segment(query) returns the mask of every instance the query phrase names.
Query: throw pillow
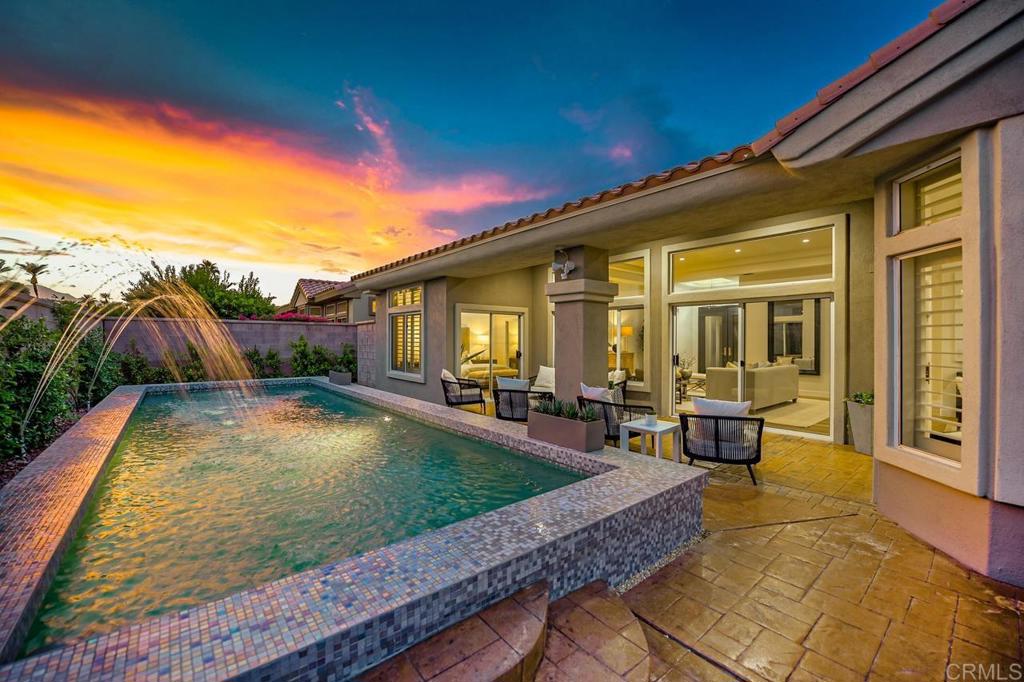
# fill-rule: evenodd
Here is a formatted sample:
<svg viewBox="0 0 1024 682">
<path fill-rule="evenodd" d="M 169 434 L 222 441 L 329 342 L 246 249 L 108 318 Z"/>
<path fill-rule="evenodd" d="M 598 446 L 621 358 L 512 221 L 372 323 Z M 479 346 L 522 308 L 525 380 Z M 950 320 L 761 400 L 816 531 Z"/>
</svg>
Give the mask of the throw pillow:
<svg viewBox="0 0 1024 682">
<path fill-rule="evenodd" d="M 695 397 L 693 401 L 695 413 L 700 416 L 747 417 L 749 412 L 751 401 L 736 402 L 730 401 L 715 400 Z M 719 437 L 722 442 L 741 442 L 743 432 L 739 429 L 731 429 L 720 424 Z M 698 437 L 713 441 L 715 433 L 713 422 L 709 420 L 699 420 Z"/>
<path fill-rule="evenodd" d="M 497 388 L 504 390 L 529 390 L 529 380 L 504 377 L 497 377 Z"/>
<path fill-rule="evenodd" d="M 534 388 L 548 388 L 553 390 L 555 386 L 555 372 L 554 368 L 541 365 L 538 371 L 537 378 L 534 384 Z"/>
<path fill-rule="evenodd" d="M 452 373 L 446 369 L 442 369 L 441 376 L 442 380 L 454 383 L 457 383 L 456 377 Z"/>
<path fill-rule="evenodd" d="M 587 399 L 607 402 L 611 400 L 611 393 L 607 388 L 601 387 L 592 387 L 582 383 L 580 385 L 580 391 L 582 396 Z"/>
</svg>

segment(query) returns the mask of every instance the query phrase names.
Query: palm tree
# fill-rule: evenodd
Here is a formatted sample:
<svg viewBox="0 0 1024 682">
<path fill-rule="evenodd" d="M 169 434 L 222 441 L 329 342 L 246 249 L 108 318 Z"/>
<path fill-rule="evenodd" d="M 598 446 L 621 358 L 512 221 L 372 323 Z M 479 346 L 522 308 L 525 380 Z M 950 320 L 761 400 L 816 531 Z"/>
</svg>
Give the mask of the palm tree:
<svg viewBox="0 0 1024 682">
<path fill-rule="evenodd" d="M 7 264 L 5 259 L 0 258 L 0 281 L 3 281 L 7 279 L 6 274 L 7 273 L 13 270 L 13 266 Z"/>
<path fill-rule="evenodd" d="M 45 264 L 29 262 L 30 263 L 19 263 L 17 264 L 20 269 L 30 276 L 30 280 L 35 298 L 39 299 L 38 288 L 38 275 L 44 273 L 49 267 Z"/>
</svg>

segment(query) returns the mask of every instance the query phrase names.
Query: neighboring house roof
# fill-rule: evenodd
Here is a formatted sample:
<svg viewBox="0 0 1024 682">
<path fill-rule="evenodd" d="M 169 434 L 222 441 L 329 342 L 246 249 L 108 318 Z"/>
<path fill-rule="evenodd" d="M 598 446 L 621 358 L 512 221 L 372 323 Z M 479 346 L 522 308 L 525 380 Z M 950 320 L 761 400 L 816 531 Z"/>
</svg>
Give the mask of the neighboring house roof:
<svg viewBox="0 0 1024 682">
<path fill-rule="evenodd" d="M 352 277 L 354 281 L 448 251 L 490 239 L 519 229 L 668 183 L 746 161 L 764 154 L 785 137 L 860 84 L 935 33 L 982 0 L 947 0 L 930 12 L 926 20 L 871 54 L 868 61 L 819 91 L 814 99 L 776 122 L 772 131 L 751 144 L 740 145 L 731 150 L 658 173 L 525 217 L 464 237 L 357 274 Z"/>
<path fill-rule="evenodd" d="M 348 283 L 343 281 L 337 281 L 300 278 L 297 282 L 297 287 L 300 289 L 307 299 L 312 298 L 318 294 Z"/>
</svg>

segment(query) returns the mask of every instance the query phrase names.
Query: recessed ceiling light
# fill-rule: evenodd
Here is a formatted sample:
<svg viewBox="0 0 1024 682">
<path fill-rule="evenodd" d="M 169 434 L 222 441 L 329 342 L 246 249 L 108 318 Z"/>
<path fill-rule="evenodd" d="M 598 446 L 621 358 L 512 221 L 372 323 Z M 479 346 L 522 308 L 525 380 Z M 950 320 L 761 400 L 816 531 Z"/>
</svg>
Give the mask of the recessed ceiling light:
<svg viewBox="0 0 1024 682">
<path fill-rule="evenodd" d="M 811 239 L 806 238 L 802 239 L 802 243 L 806 243 L 805 244 L 810 242 L 810 240 Z"/>
<path fill-rule="evenodd" d="M 679 256 L 678 259 L 680 261 L 685 261 L 685 257 L 681 256 Z"/>
<path fill-rule="evenodd" d="M 739 248 L 737 248 L 733 251 L 736 253 L 740 253 L 741 251 L 741 249 Z"/>
</svg>

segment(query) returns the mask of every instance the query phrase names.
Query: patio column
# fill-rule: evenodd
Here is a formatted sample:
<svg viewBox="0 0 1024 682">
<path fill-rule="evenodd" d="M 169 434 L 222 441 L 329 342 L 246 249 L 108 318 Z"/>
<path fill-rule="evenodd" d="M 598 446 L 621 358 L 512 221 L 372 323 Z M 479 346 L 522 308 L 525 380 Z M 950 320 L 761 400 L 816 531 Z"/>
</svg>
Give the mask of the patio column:
<svg viewBox="0 0 1024 682">
<path fill-rule="evenodd" d="M 567 256 L 574 266 L 565 279 L 557 272 L 554 282 L 546 284 L 546 293 L 554 305 L 556 397 L 574 402 L 579 393 L 580 382 L 596 386 L 607 386 L 608 322 L 608 304 L 618 292 L 618 285 L 608 282 L 608 251 L 587 246 L 576 246 L 556 251 L 552 262 L 564 262 Z"/>
</svg>

